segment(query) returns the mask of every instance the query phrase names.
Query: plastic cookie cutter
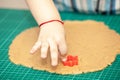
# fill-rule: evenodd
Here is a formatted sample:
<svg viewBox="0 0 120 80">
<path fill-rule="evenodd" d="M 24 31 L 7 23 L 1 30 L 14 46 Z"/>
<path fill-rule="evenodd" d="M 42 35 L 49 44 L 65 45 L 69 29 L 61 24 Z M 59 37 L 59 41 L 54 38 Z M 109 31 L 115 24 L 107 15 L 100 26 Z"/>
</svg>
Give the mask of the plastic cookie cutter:
<svg viewBox="0 0 120 80">
<path fill-rule="evenodd" d="M 78 65 L 78 56 L 76 56 L 68 55 L 67 58 L 67 60 L 62 62 L 64 66 L 67 66 L 72 67 L 76 65 Z"/>
</svg>

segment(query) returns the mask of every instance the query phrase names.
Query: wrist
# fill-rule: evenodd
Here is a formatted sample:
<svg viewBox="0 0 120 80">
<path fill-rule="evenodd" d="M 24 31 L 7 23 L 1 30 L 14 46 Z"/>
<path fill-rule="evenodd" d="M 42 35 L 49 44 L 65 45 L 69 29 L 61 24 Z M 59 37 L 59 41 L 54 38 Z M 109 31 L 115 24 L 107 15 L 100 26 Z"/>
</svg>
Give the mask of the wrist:
<svg viewBox="0 0 120 80">
<path fill-rule="evenodd" d="M 54 22 L 58 22 L 62 24 L 64 24 L 64 22 L 60 20 L 51 20 L 43 22 L 38 26 L 41 27 L 46 24 Z"/>
</svg>

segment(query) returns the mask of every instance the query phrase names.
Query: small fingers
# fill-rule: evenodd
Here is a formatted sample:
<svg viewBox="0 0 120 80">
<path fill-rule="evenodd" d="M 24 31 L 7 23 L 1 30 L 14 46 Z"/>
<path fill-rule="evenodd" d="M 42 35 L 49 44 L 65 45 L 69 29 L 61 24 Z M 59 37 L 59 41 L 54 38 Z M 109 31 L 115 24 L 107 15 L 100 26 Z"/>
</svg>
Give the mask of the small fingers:
<svg viewBox="0 0 120 80">
<path fill-rule="evenodd" d="M 65 39 L 61 39 L 63 40 L 59 41 L 58 46 L 59 48 L 60 56 L 63 62 L 64 61 L 66 60 L 67 48 L 67 47 Z"/>
<path fill-rule="evenodd" d="M 47 42 L 43 42 L 45 43 L 42 43 L 41 48 L 41 58 L 46 58 L 47 57 L 47 53 L 48 49 L 49 46 Z"/>
<path fill-rule="evenodd" d="M 41 44 L 41 42 L 39 41 L 35 43 L 35 44 L 30 51 L 31 54 L 33 54 L 36 50 L 40 48 Z"/>
<path fill-rule="evenodd" d="M 56 42 L 52 39 L 48 39 L 49 44 L 50 46 L 51 58 L 51 62 L 52 66 L 57 66 L 58 62 L 58 51 Z"/>
</svg>

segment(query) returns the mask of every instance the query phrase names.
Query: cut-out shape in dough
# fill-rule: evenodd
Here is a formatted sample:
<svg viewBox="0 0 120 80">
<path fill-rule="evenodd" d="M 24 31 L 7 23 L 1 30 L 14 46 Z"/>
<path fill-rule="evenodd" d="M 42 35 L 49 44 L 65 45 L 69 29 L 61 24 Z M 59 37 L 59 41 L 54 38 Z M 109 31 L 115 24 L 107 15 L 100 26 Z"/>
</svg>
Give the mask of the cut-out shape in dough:
<svg viewBox="0 0 120 80">
<path fill-rule="evenodd" d="M 9 48 L 9 57 L 12 62 L 16 64 L 20 64 L 24 66 L 39 70 L 44 70 L 60 74 L 79 74 L 83 72 L 85 73 L 87 72 L 91 72 L 101 70 L 108 66 L 109 65 L 115 60 L 116 54 L 120 52 L 120 36 L 115 31 L 108 28 L 104 23 L 88 20 L 86 21 L 65 21 L 64 25 L 66 33 L 66 38 L 68 49 L 68 55 L 78 56 L 78 65 L 72 67 L 66 66 L 63 65 L 60 61 L 57 67 L 58 68 L 53 68 L 50 63 L 50 58 L 49 56 L 46 60 L 42 60 L 40 57 L 40 50 L 39 50 L 34 54 L 33 55 L 29 54 L 29 52 L 37 40 L 39 32 L 39 28 L 37 27 L 26 30 L 19 34 L 13 41 Z"/>
</svg>

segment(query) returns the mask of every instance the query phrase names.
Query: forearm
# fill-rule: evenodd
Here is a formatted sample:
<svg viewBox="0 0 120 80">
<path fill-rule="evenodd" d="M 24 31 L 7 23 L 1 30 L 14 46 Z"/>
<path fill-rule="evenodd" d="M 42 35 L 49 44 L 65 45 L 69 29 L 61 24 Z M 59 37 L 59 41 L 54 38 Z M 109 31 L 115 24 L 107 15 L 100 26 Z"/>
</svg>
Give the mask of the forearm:
<svg viewBox="0 0 120 80">
<path fill-rule="evenodd" d="M 42 24 L 40 23 L 50 20 L 55 20 L 53 19 L 61 20 L 60 16 L 53 2 L 53 0 L 26 0 L 27 3 L 32 13 L 38 24 Z"/>
</svg>

